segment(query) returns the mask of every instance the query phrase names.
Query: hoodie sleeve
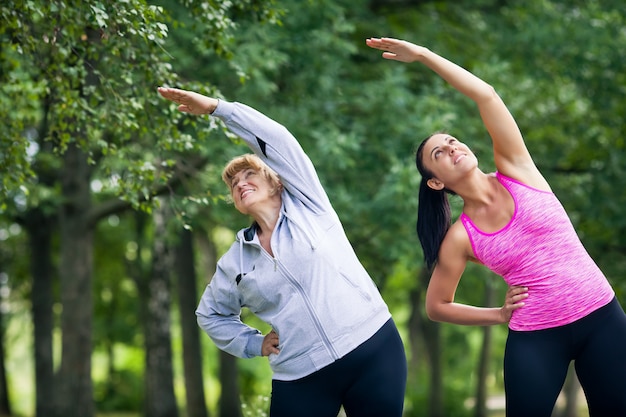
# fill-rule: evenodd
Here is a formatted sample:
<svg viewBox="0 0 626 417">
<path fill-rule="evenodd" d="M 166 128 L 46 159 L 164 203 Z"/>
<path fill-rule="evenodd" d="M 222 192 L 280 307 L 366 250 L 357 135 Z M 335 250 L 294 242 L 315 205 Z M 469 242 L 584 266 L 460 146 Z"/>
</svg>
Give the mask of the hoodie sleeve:
<svg viewBox="0 0 626 417">
<path fill-rule="evenodd" d="M 237 291 L 233 288 L 235 279 L 228 279 L 229 275 L 225 273 L 218 263 L 218 267 L 210 283 L 206 288 L 202 296 L 196 312 L 198 325 L 207 333 L 218 348 L 240 358 L 249 358 L 262 355 L 262 345 L 264 337 L 260 331 L 245 324 L 241 320 L 241 305 L 237 296 Z"/>
<path fill-rule="evenodd" d="M 255 154 L 259 157 L 278 174 L 286 190 L 300 200 L 314 212 L 324 212 L 332 210 L 328 197 L 321 184 L 313 164 L 296 139 L 285 127 L 256 110 L 241 103 L 220 100 L 218 105 L 212 116 L 220 118 L 232 132 L 236 134 L 244 140 Z"/>
</svg>

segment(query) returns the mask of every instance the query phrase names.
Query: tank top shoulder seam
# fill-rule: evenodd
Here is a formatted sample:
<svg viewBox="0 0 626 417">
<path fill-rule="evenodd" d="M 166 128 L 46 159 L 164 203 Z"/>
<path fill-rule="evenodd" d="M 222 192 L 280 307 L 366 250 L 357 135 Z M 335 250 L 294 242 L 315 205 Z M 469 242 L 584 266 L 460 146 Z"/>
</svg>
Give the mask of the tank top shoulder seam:
<svg viewBox="0 0 626 417">
<path fill-rule="evenodd" d="M 503 179 L 507 182 L 516 184 L 527 189 L 541 193 L 554 195 L 553 191 L 542 190 L 526 184 L 516 179 L 507 176 L 503 174 L 496 170 L 495 174 L 498 179 L 501 183 L 506 188 L 510 191 L 510 190 L 507 185 L 505 185 L 501 180 Z"/>
</svg>

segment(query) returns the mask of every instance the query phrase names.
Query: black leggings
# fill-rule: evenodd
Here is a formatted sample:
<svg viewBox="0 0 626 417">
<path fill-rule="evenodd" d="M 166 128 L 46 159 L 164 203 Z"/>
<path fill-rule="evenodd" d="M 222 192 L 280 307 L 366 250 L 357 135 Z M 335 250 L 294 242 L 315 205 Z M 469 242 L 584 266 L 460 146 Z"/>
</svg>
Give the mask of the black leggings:
<svg viewBox="0 0 626 417">
<path fill-rule="evenodd" d="M 576 322 L 556 328 L 536 331 L 509 331 L 504 358 L 504 374 L 506 397 L 506 417 L 550 417 L 556 400 L 563 385 L 570 362 L 574 361 L 577 375 L 585 393 L 591 417 L 609 417 L 626 416 L 626 315 L 617 300 L 613 299 L 610 303 Z"/>
<path fill-rule="evenodd" d="M 270 417 L 336 417 L 342 405 L 348 417 L 402 417 L 407 371 L 407 366 L 404 347 L 394 322 L 391 318 L 374 336 L 344 357 L 304 378 L 292 381 L 272 381 L 272 390 L 270 412 Z"/>
</svg>

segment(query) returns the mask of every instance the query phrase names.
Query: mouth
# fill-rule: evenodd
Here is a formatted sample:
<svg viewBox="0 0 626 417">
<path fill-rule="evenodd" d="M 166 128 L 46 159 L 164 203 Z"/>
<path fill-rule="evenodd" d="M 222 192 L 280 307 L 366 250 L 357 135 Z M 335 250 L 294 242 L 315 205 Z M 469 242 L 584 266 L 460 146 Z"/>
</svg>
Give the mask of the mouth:
<svg viewBox="0 0 626 417">
<path fill-rule="evenodd" d="M 245 190 L 241 193 L 240 198 L 243 200 L 246 196 L 254 191 L 255 190 L 250 189 L 246 189 L 248 190 Z"/>
<path fill-rule="evenodd" d="M 468 155 L 462 154 L 458 156 L 454 159 L 454 163 L 455 165 L 459 163 L 459 161 L 460 161 L 466 157 Z"/>
</svg>

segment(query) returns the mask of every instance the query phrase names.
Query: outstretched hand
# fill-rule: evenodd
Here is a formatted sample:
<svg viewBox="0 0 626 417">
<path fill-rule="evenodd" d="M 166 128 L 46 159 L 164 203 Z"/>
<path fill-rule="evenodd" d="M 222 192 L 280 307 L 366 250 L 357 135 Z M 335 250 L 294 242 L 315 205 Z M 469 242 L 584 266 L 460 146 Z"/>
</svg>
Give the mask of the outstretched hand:
<svg viewBox="0 0 626 417">
<path fill-rule="evenodd" d="M 175 88 L 163 87 L 159 87 L 157 90 L 163 97 L 179 105 L 178 110 L 184 112 L 196 115 L 212 114 L 217 107 L 218 101 L 216 98 L 208 97 L 195 92 Z"/>
<path fill-rule="evenodd" d="M 367 46 L 384 51 L 382 57 L 386 59 L 395 60 L 407 63 L 417 61 L 426 49 L 425 48 L 406 41 L 392 38 L 368 38 L 366 41 Z"/>
<path fill-rule="evenodd" d="M 277 333 L 272 329 L 264 338 L 262 345 L 262 356 L 268 356 L 271 354 L 277 354 L 281 351 L 278 348 L 279 342 L 279 338 Z"/>
<path fill-rule="evenodd" d="M 517 310 L 525 305 L 524 301 L 528 296 L 528 288 L 521 286 L 511 286 L 507 291 L 505 298 L 505 303 L 501 308 L 501 312 L 504 322 L 507 323 L 510 321 L 513 311 Z"/>
</svg>

